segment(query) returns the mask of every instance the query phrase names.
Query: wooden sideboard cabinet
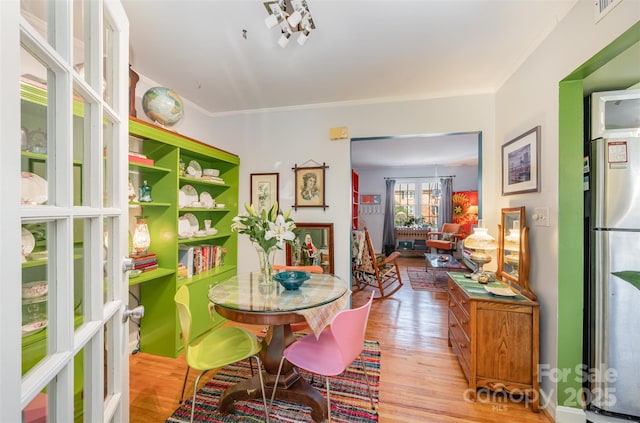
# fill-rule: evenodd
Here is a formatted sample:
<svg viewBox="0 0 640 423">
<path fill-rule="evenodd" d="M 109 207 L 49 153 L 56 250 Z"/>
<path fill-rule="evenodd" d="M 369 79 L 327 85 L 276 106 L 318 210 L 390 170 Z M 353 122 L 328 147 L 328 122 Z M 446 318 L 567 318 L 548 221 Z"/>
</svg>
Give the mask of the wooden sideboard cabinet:
<svg viewBox="0 0 640 423">
<path fill-rule="evenodd" d="M 487 389 L 493 391 L 504 391 L 513 395 L 525 394 L 521 398 L 527 401 L 533 412 L 539 412 L 539 386 L 538 375 L 539 353 L 539 304 L 521 295 L 510 297 L 503 297 L 488 293 L 481 284 L 464 277 L 464 273 L 449 273 L 448 290 L 449 295 L 448 330 L 449 343 L 457 357 L 467 380 L 474 399 L 478 389 Z M 488 286 L 505 287 L 499 282 L 491 282 Z"/>
</svg>

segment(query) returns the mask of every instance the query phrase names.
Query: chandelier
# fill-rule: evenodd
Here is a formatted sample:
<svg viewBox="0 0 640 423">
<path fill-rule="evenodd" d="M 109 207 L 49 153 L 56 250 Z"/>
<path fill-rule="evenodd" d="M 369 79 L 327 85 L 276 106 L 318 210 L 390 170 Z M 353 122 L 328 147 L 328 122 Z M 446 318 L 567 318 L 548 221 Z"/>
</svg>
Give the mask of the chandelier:
<svg viewBox="0 0 640 423">
<path fill-rule="evenodd" d="M 306 0 L 278 0 L 264 2 L 264 5 L 270 15 L 265 20 L 266 26 L 270 29 L 279 26 L 281 30 L 282 34 L 277 43 L 283 48 L 287 45 L 294 32 L 300 33 L 297 39 L 298 45 L 304 45 L 312 29 L 315 29 L 315 25 L 311 16 Z"/>
</svg>

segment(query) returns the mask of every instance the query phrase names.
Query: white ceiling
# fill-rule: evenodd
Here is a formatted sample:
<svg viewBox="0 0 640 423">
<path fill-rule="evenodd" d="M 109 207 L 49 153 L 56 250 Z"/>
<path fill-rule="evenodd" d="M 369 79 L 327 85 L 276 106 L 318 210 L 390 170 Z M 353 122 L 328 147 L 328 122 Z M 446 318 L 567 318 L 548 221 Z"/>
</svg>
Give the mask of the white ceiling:
<svg viewBox="0 0 640 423">
<path fill-rule="evenodd" d="M 307 0 L 316 27 L 303 47 L 292 40 L 285 49 L 276 44 L 280 34 L 279 28 L 268 29 L 264 23 L 267 13 L 261 0 L 122 0 L 130 22 L 130 60 L 134 70 L 160 84 L 171 88 L 210 115 L 341 102 L 370 102 L 494 92 L 570 9 L 576 0 Z M 430 157 L 451 149 L 438 148 L 430 151 Z M 430 146 L 438 144 L 431 138 Z"/>
</svg>

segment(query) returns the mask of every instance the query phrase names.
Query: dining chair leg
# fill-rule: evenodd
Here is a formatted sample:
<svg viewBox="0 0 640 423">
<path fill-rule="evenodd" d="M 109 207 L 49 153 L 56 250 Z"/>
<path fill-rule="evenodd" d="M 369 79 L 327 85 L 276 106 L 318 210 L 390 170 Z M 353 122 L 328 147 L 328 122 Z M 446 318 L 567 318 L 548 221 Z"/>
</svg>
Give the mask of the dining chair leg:
<svg viewBox="0 0 640 423">
<path fill-rule="evenodd" d="M 372 410 L 375 410 L 375 407 L 373 399 L 369 380 L 366 369 L 366 365 L 362 357 L 363 356 L 358 357 L 361 363 L 363 369 L 364 375 L 368 390 L 368 393 L 370 398 L 371 406 Z"/>
<path fill-rule="evenodd" d="M 331 410 L 330 393 L 329 378 L 330 377 L 326 376 L 326 380 L 327 400 L 327 404 L 328 418 L 328 422 L 331 423 Z"/>
<path fill-rule="evenodd" d="M 182 404 L 184 400 L 184 394 L 187 380 L 190 368 L 187 364 L 187 367 L 183 383 L 183 385 L 180 399 L 179 404 Z"/>
<path fill-rule="evenodd" d="M 265 422 L 270 423 L 270 407 L 268 407 L 266 399 L 265 387 L 260 359 L 257 355 L 252 357 L 255 358 L 257 364 L 259 377 L 261 388 L 263 402 L 265 413 Z"/>
<path fill-rule="evenodd" d="M 204 370 L 206 371 L 201 372 L 197 377 L 194 384 L 194 389 L 192 401 L 192 408 L 191 413 L 190 422 L 193 423 L 195 408 L 195 403 L 197 391 L 197 387 L 200 379 L 204 374 L 208 372 L 208 370 Z"/>
<path fill-rule="evenodd" d="M 273 400 L 274 400 L 278 382 L 281 371 L 285 358 L 284 355 L 281 359 L 278 369 L 271 397 L 270 403 L 270 407 L 274 406 L 273 405 Z"/>
</svg>

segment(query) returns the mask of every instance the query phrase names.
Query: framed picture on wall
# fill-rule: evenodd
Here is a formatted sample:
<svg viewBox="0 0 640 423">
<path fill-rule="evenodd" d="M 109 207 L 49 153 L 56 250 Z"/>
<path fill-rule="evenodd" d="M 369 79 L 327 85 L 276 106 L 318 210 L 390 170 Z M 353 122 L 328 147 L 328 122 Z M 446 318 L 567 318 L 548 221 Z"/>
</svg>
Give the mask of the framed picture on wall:
<svg viewBox="0 0 640 423">
<path fill-rule="evenodd" d="M 324 208 L 328 207 L 325 203 L 325 170 L 327 166 L 318 166 L 316 167 L 296 167 L 293 169 L 295 173 L 295 201 L 294 208 L 303 207 L 320 207 Z"/>
<path fill-rule="evenodd" d="M 535 192 L 540 190 L 540 145 L 541 127 L 537 126 L 508 142 L 502 146 L 502 194 L 507 195 L 531 192 Z"/>
<path fill-rule="evenodd" d="M 254 173 L 250 175 L 250 191 L 251 205 L 252 203 L 259 214 L 262 210 L 270 210 L 274 203 L 279 201 L 279 173 Z"/>
<path fill-rule="evenodd" d="M 379 194 L 362 194 L 360 198 L 360 204 L 367 205 L 377 205 L 381 204 L 381 195 Z"/>
</svg>

